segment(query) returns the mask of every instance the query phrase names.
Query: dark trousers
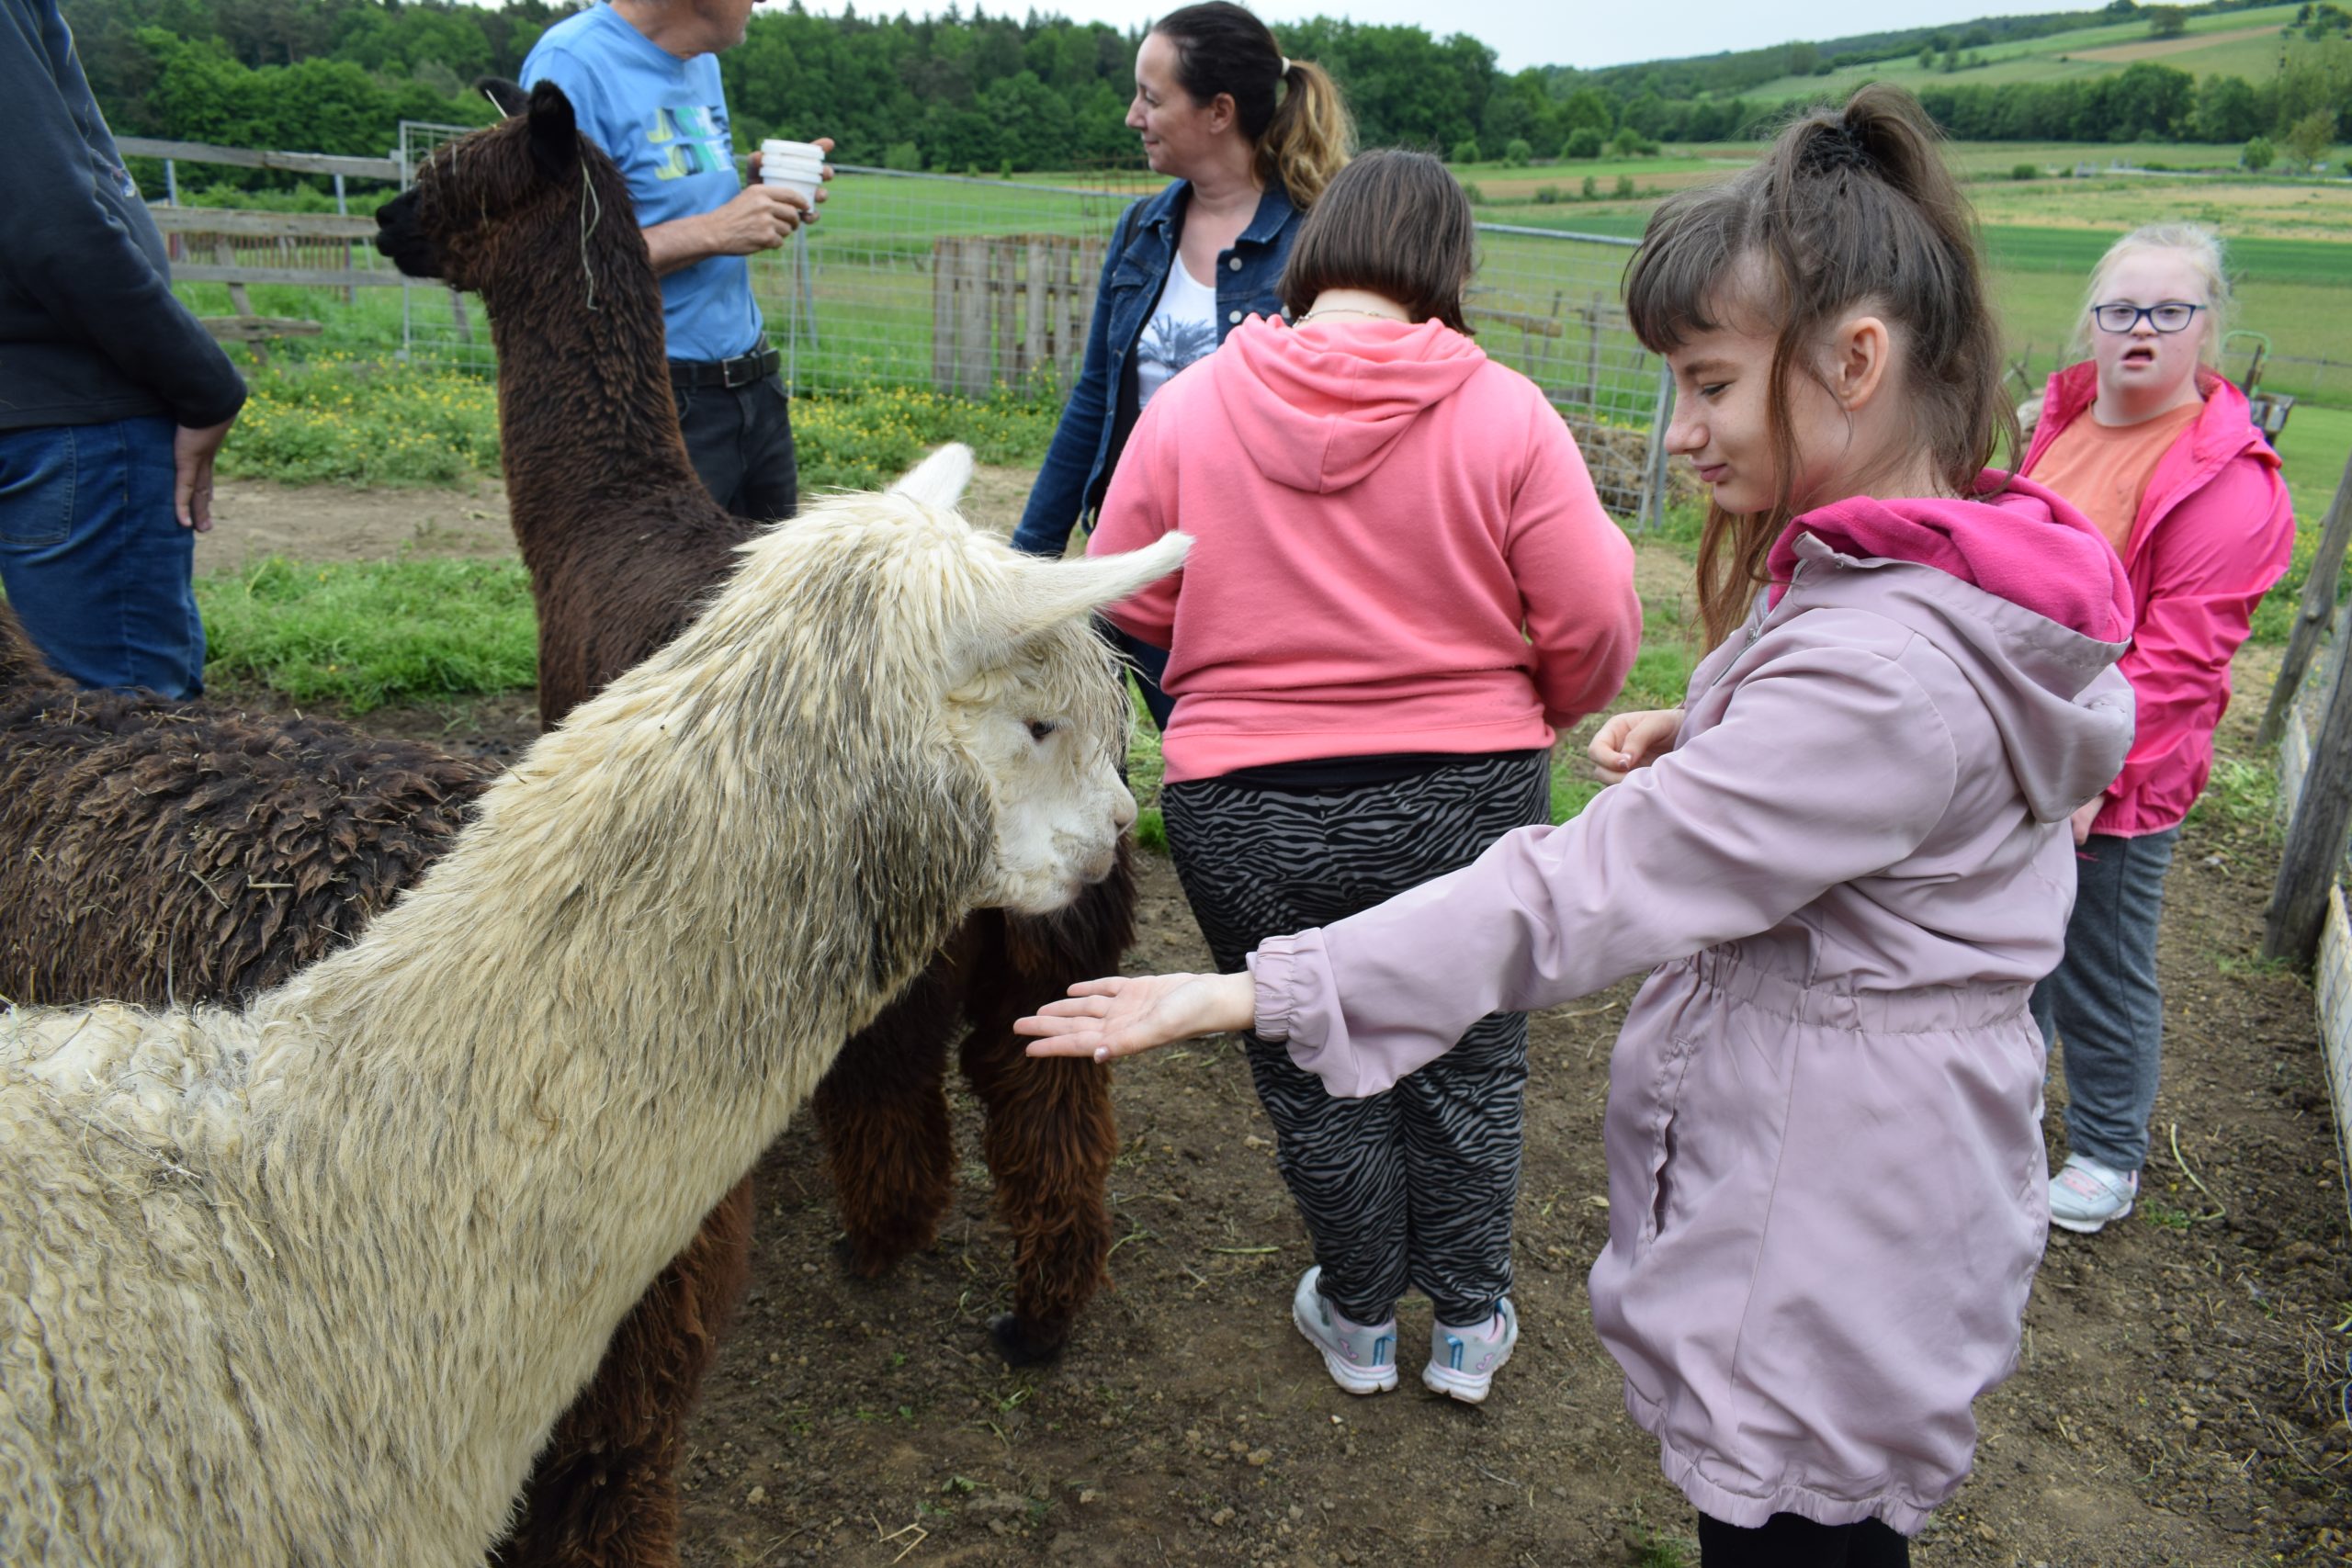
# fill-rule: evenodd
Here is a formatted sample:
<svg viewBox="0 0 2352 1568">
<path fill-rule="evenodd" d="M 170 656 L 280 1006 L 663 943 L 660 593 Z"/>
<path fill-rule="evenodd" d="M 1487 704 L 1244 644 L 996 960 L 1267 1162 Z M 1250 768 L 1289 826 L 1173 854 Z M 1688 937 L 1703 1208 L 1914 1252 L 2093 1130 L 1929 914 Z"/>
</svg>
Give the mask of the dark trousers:
<svg viewBox="0 0 2352 1568">
<path fill-rule="evenodd" d="M 1698 1517 L 1702 1568 L 1906 1568 L 1910 1561 L 1907 1539 L 1880 1520 L 1871 1519 L 1840 1526 L 1824 1526 L 1792 1514 L 1774 1514 L 1762 1528 L 1741 1529 L 1702 1513 Z"/>
<path fill-rule="evenodd" d="M 1524 1013 L 1494 1013 L 1474 1024 L 1453 1049 L 1376 1097 L 1339 1100 L 1291 1060 L 1286 1044 L 1245 1037 L 1253 1080 L 1276 1134 L 1276 1162 L 1314 1243 L 1322 1292 L 1343 1315 L 1366 1325 L 1385 1323 L 1408 1286 L 1429 1296 L 1442 1324 L 1485 1324 L 1511 1286 L 1511 1221 L 1519 1187 L 1527 1037 Z M 1221 973 L 1241 969 L 1243 957 L 1267 937 L 1329 923 L 1469 863 L 1509 829 L 1549 820 L 1548 758 L 1475 757 L 1403 780 L 1318 794 L 1257 788 L 1209 778 L 1167 785 L 1160 801 L 1176 869 Z"/>
<path fill-rule="evenodd" d="M 690 389 L 673 379 L 679 415 L 692 465 L 712 496 L 731 514 L 750 521 L 767 522 L 791 518 L 797 511 L 797 470 L 789 414 L 790 400 L 780 375 L 729 389 L 707 385 Z"/>
<path fill-rule="evenodd" d="M 2155 964 L 2165 881 L 2181 831 L 2177 827 L 2131 839 L 2095 834 L 2077 852 L 2078 888 L 2060 964 L 2032 993 L 2031 1007 L 2046 1043 L 2061 1042 L 2070 1096 L 2064 1114 L 2068 1149 L 2120 1172 L 2138 1171 L 2145 1163 L 2158 1082 L 2164 1013 Z"/>
</svg>

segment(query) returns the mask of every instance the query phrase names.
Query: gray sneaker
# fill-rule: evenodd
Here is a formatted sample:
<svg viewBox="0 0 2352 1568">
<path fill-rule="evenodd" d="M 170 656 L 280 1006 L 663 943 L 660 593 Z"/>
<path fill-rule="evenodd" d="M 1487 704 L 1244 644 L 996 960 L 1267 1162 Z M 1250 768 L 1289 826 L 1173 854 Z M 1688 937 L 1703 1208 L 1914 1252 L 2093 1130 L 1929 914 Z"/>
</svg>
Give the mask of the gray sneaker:
<svg viewBox="0 0 2352 1568">
<path fill-rule="evenodd" d="M 1365 1395 L 1394 1390 L 1398 1382 L 1396 1363 L 1396 1322 L 1393 1316 L 1384 1325 L 1370 1326 L 1345 1325 L 1318 1289 L 1320 1265 L 1306 1269 L 1297 1285 L 1294 1302 L 1294 1320 L 1300 1332 L 1320 1351 L 1331 1378 L 1343 1390 L 1352 1394 Z"/>
<path fill-rule="evenodd" d="M 1423 1383 L 1432 1391 L 1466 1403 L 1481 1404 L 1489 1393 L 1493 1373 L 1510 1359 L 1520 1333 L 1515 1310 L 1508 1297 L 1499 1299 L 1495 1315 L 1484 1328 L 1450 1327 L 1441 1323 L 1432 1325 L 1430 1359 L 1423 1371 Z"/>
<path fill-rule="evenodd" d="M 2071 1156 L 2049 1183 L 2050 1223 L 2078 1234 L 2096 1234 L 2109 1222 L 2129 1216 L 2136 1198 L 2138 1172 L 2120 1172 L 2080 1155 Z"/>
</svg>

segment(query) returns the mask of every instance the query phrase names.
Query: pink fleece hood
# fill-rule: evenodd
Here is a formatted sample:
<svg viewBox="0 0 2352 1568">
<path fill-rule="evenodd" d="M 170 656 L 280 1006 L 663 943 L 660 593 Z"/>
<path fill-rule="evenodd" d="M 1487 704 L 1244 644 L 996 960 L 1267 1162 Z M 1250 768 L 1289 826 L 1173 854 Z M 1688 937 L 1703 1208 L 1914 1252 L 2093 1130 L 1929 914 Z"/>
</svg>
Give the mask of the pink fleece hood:
<svg viewBox="0 0 2352 1568">
<path fill-rule="evenodd" d="M 1976 496 L 1963 499 L 1849 499 L 1804 514 L 1791 523 L 1770 552 L 1771 602 L 1776 605 L 1797 565 L 1796 539 L 1809 533 L 1844 555 L 1926 564 L 2099 642 L 2122 643 L 2132 637 L 2133 601 L 2122 564 L 2096 525 L 2064 498 L 2030 480 L 1987 469 Z"/>
<path fill-rule="evenodd" d="M 1345 489 L 1368 477 L 1392 445 L 1432 405 L 1458 389 L 1487 360 L 1474 342 L 1432 320 L 1417 324 L 1352 320 L 1345 334 L 1300 332 L 1272 318 L 1253 318 L 1236 329 L 1207 363 L 1237 426 L 1263 434 L 1244 448 L 1264 478 L 1293 490 L 1320 494 Z"/>
</svg>

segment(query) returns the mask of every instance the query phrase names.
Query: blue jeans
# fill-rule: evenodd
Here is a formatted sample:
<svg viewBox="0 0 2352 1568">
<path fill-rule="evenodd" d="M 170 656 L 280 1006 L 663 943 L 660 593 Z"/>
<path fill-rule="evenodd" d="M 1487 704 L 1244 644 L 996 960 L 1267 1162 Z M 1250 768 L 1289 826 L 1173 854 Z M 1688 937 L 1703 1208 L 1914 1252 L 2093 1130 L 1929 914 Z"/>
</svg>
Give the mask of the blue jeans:
<svg viewBox="0 0 2352 1568">
<path fill-rule="evenodd" d="M 2165 881 L 2181 830 L 2177 827 L 2133 839 L 2094 834 L 2077 852 L 2078 890 L 2060 964 L 2032 993 L 2031 1008 L 2046 1043 L 2061 1041 L 2070 1099 L 2064 1113 L 2068 1149 L 2118 1171 L 2139 1171 L 2145 1164 L 2159 1074 L 2164 1008 L 2157 980 L 2156 949 Z"/>
<path fill-rule="evenodd" d="M 201 694 L 206 641 L 192 590 L 193 531 L 179 526 L 174 512 L 174 423 L 160 415 L 97 424 L 0 430 L 0 585 L 35 646 L 60 674 L 91 688 L 146 687 L 173 699 Z"/>
</svg>

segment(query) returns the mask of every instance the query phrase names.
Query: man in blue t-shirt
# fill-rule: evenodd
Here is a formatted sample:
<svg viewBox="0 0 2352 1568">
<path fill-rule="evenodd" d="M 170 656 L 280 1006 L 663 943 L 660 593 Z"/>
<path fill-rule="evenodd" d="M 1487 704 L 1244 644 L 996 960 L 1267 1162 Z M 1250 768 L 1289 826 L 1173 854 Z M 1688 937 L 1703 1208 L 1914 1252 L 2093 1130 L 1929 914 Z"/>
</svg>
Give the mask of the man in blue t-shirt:
<svg viewBox="0 0 2352 1568">
<path fill-rule="evenodd" d="M 741 42 L 754 0 L 612 0 L 594 5 L 548 28 L 523 62 L 523 86 L 552 80 L 571 100 L 581 130 L 615 160 L 628 181 L 662 289 L 671 375 L 690 457 L 706 487 L 731 513 L 759 522 L 790 517 L 797 509 L 797 479 L 786 393 L 750 283 L 749 255 L 780 246 L 817 212 L 797 192 L 759 184 L 757 152 L 749 186 L 739 182 L 716 53 Z"/>
</svg>

